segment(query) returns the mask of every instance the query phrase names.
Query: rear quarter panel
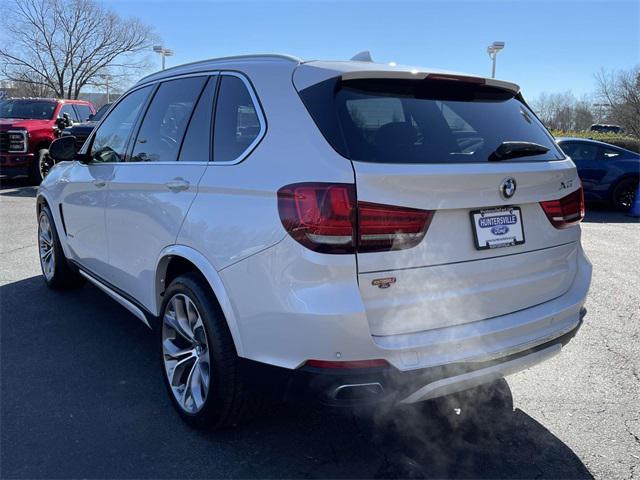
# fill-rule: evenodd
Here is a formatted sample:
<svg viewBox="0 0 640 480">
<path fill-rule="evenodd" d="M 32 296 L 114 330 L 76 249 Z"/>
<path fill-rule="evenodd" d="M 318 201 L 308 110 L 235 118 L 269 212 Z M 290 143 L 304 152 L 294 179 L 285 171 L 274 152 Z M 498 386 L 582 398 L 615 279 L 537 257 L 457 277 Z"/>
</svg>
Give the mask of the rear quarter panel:
<svg viewBox="0 0 640 480">
<path fill-rule="evenodd" d="M 180 232 L 177 243 L 189 246 L 203 253 L 217 270 L 221 270 L 278 243 L 287 235 L 280 221 L 277 205 L 277 191 L 285 185 L 296 182 L 354 182 L 353 170 L 349 161 L 338 156 L 320 134 L 294 88 L 291 80 L 293 65 L 264 62 L 255 66 L 229 66 L 229 70 L 243 72 L 253 85 L 262 107 L 267 125 L 266 134 L 250 155 L 238 164 L 209 164 L 199 184 L 198 193 Z"/>
</svg>

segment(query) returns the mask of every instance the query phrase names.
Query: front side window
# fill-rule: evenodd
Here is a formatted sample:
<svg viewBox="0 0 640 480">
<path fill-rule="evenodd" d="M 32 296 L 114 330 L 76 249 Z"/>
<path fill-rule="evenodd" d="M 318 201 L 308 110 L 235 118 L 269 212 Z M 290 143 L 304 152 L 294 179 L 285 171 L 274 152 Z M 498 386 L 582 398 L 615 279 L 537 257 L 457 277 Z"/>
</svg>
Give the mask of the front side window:
<svg viewBox="0 0 640 480">
<path fill-rule="evenodd" d="M 342 155 L 353 160 L 382 163 L 459 163 L 484 162 L 495 157 L 494 152 L 505 142 L 527 142 L 539 144 L 545 153 L 512 158 L 506 161 L 540 161 L 563 159 L 562 154 L 551 137 L 527 106 L 513 92 L 482 84 L 450 81 L 387 79 L 344 80 L 333 78 L 302 90 L 300 95 L 316 124 L 330 144 Z"/>
<path fill-rule="evenodd" d="M 191 117 L 192 111 L 208 78 L 204 77 L 191 77 L 163 82 L 158 89 L 152 100 L 143 120 L 135 142 L 131 161 L 176 161 L 185 131 Z"/>
<path fill-rule="evenodd" d="M 77 111 L 79 116 L 79 120 L 82 122 L 86 122 L 92 114 L 92 110 L 91 109 L 88 105 L 80 104 L 76 104 L 75 107 Z"/>
<path fill-rule="evenodd" d="M 97 122 L 101 120 L 105 115 L 109 109 L 111 105 L 110 103 L 102 106 L 96 113 L 91 120 L 92 121 Z"/>
<path fill-rule="evenodd" d="M 78 120 L 77 115 L 72 105 L 70 104 L 64 104 L 61 108 L 58 113 L 58 118 L 63 118 L 65 113 L 69 115 L 68 116 L 73 122 L 77 122 Z"/>
<path fill-rule="evenodd" d="M 580 163 L 586 161 L 592 161 L 597 159 L 598 153 L 598 145 L 580 142 L 573 142 L 571 143 L 564 143 L 562 146 L 563 151 L 576 163 Z"/>
<path fill-rule="evenodd" d="M 228 75 L 222 75 L 216 108 L 214 127 L 214 162 L 230 162 L 238 159 L 251 147 L 258 138 L 262 130 L 260 119 L 255 105 L 245 83 L 239 77 Z"/>
<path fill-rule="evenodd" d="M 0 102 L 0 118 L 26 119 L 51 120 L 54 114 L 57 104 L 56 102 L 44 100 L 21 100 L 8 100 Z"/>
<path fill-rule="evenodd" d="M 130 93 L 116 105 L 96 131 L 91 147 L 90 152 L 95 162 L 119 162 L 125 159 L 127 143 L 135 122 L 152 88 L 151 86 L 146 86 Z"/>
</svg>

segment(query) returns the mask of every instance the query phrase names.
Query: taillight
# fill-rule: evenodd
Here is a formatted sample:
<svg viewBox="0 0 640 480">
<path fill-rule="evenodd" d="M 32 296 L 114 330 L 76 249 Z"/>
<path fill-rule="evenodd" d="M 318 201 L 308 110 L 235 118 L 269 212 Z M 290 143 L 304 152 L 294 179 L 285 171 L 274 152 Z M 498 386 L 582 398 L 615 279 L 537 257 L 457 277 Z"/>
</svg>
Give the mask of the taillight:
<svg viewBox="0 0 640 480">
<path fill-rule="evenodd" d="M 369 252 L 393 250 L 410 248 L 418 244 L 424 237 L 433 215 L 433 211 L 422 210 L 402 207 L 377 204 L 365 202 L 358 202 L 358 252 Z"/>
<path fill-rule="evenodd" d="M 584 218 L 585 213 L 583 187 L 580 187 L 579 189 L 568 195 L 560 199 L 540 202 L 541 206 L 549 220 L 555 228 L 561 229 L 569 227 L 578 223 Z"/>
<path fill-rule="evenodd" d="M 418 244 L 424 237 L 433 215 L 433 211 L 363 202 L 356 202 L 355 187 L 351 184 L 301 183 L 285 186 L 278 191 L 278 207 L 282 224 L 292 237 L 305 246 L 315 251 L 330 253 L 374 252 L 409 248 Z"/>
<path fill-rule="evenodd" d="M 291 185 L 281 188 L 278 192 L 278 207 L 281 220 L 284 227 L 294 239 L 311 250 L 327 253 L 352 253 L 354 249 L 355 192 L 353 186 L 349 184 L 300 183 Z"/>
</svg>

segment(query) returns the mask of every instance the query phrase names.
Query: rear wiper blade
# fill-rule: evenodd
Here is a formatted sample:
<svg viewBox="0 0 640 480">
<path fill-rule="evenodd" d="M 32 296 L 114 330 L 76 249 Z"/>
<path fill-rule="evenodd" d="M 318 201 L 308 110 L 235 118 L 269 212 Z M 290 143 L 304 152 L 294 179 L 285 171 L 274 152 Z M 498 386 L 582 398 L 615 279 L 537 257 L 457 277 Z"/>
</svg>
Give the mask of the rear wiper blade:
<svg viewBox="0 0 640 480">
<path fill-rule="evenodd" d="M 499 145 L 496 149 L 488 158 L 489 161 L 500 161 L 513 158 L 543 154 L 548 152 L 549 148 L 539 144 L 531 142 L 515 141 L 505 141 Z"/>
</svg>

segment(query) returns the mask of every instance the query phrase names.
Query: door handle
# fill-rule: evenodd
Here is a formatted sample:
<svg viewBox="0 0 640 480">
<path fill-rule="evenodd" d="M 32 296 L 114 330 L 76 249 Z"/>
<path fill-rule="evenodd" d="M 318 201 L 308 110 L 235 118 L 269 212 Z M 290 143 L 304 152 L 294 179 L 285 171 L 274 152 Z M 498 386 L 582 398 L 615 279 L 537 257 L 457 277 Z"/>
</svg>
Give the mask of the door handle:
<svg viewBox="0 0 640 480">
<path fill-rule="evenodd" d="M 101 179 L 95 179 L 94 178 L 93 183 L 97 188 L 101 188 L 105 186 L 106 185 L 106 181 Z"/>
<path fill-rule="evenodd" d="M 189 188 L 190 184 L 189 182 L 181 178 L 177 178 L 165 183 L 166 187 L 170 190 L 176 192 L 187 190 Z"/>
</svg>

